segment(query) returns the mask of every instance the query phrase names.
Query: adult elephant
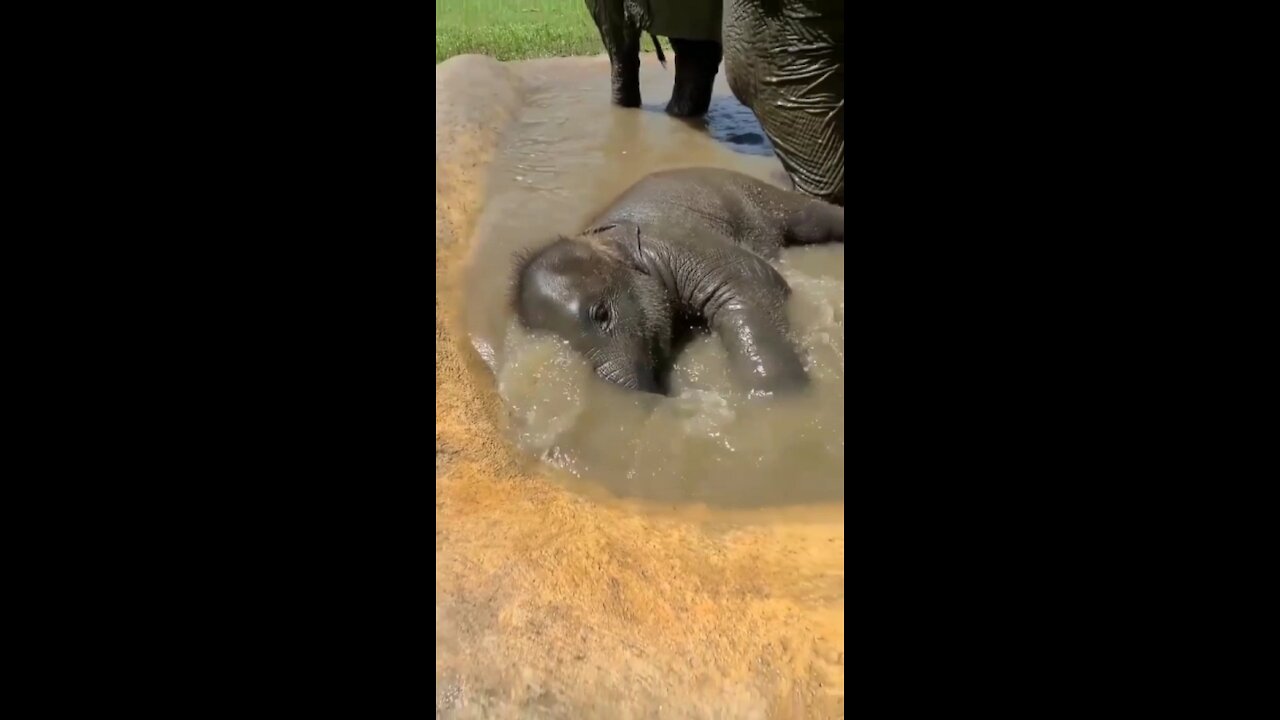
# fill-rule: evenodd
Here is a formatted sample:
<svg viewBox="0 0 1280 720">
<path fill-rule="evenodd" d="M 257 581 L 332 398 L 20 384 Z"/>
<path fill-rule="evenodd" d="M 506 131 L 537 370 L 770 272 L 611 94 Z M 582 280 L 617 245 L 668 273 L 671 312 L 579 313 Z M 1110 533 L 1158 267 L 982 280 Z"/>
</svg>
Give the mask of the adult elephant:
<svg viewBox="0 0 1280 720">
<path fill-rule="evenodd" d="M 610 58 L 613 103 L 626 107 L 639 107 L 639 51 L 642 32 L 668 37 L 675 52 L 676 77 L 667 112 L 678 117 L 705 115 L 722 55 L 729 85 L 736 98 L 755 113 L 797 191 L 837 204 L 844 205 L 844 4 L 839 0 L 586 0 Z"/>
<path fill-rule="evenodd" d="M 625 107 L 639 107 L 641 103 L 639 86 L 640 40 L 645 30 L 651 34 L 661 62 L 666 65 L 657 36 L 668 37 L 675 53 L 676 77 L 667 112 L 678 117 L 695 117 L 705 114 L 709 105 L 714 79 L 721 61 L 721 35 L 722 13 L 720 0 L 586 0 L 587 6 L 600 33 L 611 63 L 613 103 Z"/>
</svg>

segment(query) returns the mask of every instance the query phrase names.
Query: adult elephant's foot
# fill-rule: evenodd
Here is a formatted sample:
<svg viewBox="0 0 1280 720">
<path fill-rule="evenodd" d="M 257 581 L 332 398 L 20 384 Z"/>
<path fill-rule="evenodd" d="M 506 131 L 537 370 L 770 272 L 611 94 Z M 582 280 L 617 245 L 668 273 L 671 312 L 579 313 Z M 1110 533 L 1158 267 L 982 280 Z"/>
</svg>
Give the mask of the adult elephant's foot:
<svg viewBox="0 0 1280 720">
<path fill-rule="evenodd" d="M 675 53 L 676 73 L 672 96 L 666 109 L 667 113 L 677 117 L 700 117 L 708 111 L 716 75 L 721 61 L 722 51 L 719 42 L 671 38 L 670 42 Z"/>
<path fill-rule="evenodd" d="M 611 95 L 613 104 L 623 107 L 632 108 L 637 108 L 641 106 L 641 96 L 639 84 L 639 59 L 637 51 L 634 57 L 624 57 L 613 62 L 611 71 L 612 91 Z"/>
<path fill-rule="evenodd" d="M 632 108 L 637 108 L 641 106 L 641 97 L 638 87 L 615 86 L 612 93 L 612 100 L 613 104 L 621 107 Z"/>
</svg>

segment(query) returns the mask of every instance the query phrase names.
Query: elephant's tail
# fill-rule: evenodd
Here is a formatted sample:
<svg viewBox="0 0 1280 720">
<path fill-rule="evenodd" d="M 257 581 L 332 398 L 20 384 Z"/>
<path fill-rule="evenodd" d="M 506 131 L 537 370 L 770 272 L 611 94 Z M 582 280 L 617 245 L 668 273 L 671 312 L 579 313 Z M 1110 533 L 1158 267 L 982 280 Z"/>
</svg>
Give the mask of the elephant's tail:
<svg viewBox="0 0 1280 720">
<path fill-rule="evenodd" d="M 655 48 L 657 56 L 661 66 L 665 69 L 666 67 L 666 60 L 664 55 L 662 46 L 658 37 L 654 34 L 650 32 L 650 36 Z"/>
</svg>

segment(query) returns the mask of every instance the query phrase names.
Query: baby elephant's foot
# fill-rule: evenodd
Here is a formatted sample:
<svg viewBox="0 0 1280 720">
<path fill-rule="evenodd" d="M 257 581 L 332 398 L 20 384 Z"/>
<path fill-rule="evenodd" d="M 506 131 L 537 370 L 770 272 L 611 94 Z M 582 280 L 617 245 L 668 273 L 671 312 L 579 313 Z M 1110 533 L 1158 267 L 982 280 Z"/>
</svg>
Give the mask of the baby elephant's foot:
<svg viewBox="0 0 1280 720">
<path fill-rule="evenodd" d="M 844 208 L 821 201 L 815 200 L 808 203 L 788 219 L 788 240 L 790 244 L 801 245 L 837 242 L 844 243 Z"/>
</svg>

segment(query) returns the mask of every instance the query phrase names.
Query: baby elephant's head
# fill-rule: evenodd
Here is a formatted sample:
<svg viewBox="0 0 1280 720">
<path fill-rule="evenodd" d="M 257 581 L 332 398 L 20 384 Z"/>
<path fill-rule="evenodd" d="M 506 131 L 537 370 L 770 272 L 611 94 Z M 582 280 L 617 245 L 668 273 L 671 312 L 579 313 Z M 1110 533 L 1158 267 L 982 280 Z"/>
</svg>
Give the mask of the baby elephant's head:
<svg viewBox="0 0 1280 720">
<path fill-rule="evenodd" d="M 572 347 L 585 357 L 600 377 L 624 387 L 655 393 L 663 393 L 663 379 L 670 360 L 673 333 L 671 301 L 661 282 L 649 274 L 639 260 L 608 239 L 607 227 L 600 233 L 561 239 L 518 260 L 513 298 L 516 314 L 526 329 L 547 331 L 569 341 Z"/>
</svg>

